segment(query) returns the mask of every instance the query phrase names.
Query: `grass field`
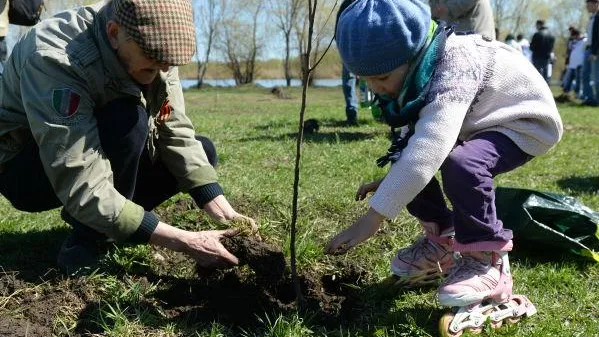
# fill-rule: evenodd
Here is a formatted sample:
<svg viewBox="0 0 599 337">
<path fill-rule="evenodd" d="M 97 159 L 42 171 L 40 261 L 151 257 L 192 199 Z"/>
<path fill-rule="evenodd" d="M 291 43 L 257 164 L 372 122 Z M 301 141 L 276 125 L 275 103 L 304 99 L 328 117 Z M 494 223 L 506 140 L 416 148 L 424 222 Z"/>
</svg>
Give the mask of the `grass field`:
<svg viewBox="0 0 599 337">
<path fill-rule="evenodd" d="M 0 336 L 377 336 L 437 336 L 437 321 L 446 310 L 437 304 L 435 287 L 389 293 L 376 286 L 389 273 L 388 264 L 396 249 L 409 244 L 419 233 L 417 222 L 404 211 L 397 219 L 386 222 L 378 234 L 344 256 L 332 257 L 323 255 L 322 249 L 331 236 L 354 221 L 368 207 L 365 203 L 352 200 L 359 184 L 382 176 L 386 172 L 373 162 L 387 150 L 387 127 L 374 121 L 366 109 L 359 112 L 360 127 L 345 127 L 341 88 L 316 88 L 310 90 L 306 118 L 318 118 L 321 127 L 318 133 L 307 136 L 303 149 L 299 202 L 298 256 L 300 273 L 343 274 L 338 268 L 345 265 L 359 271 L 360 277 L 352 284 L 338 284 L 350 300 L 341 303 L 341 314 L 324 315 L 319 309 L 295 310 L 289 306 L 254 307 L 222 288 L 209 307 L 202 304 L 201 280 L 195 273 L 193 262 L 183 256 L 147 246 L 111 248 L 98 272 L 66 279 L 54 270 L 56 253 L 68 231 L 57 210 L 36 214 L 26 214 L 13 209 L 5 198 L 0 200 Z M 229 200 L 239 211 L 255 218 L 260 224 L 262 236 L 269 242 L 281 246 L 288 257 L 288 228 L 290 221 L 295 147 L 300 101 L 300 88 L 285 90 L 291 99 L 278 99 L 266 89 L 244 87 L 235 89 L 213 89 L 185 92 L 188 112 L 198 131 L 214 139 L 220 156 L 219 179 Z M 514 325 L 495 330 L 484 329 L 485 336 L 599 336 L 599 265 L 569 253 L 543 247 L 517 247 L 511 255 L 516 293 L 527 295 L 537 306 L 539 313 Z M 563 140 L 549 153 L 514 171 L 496 178 L 496 185 L 546 190 L 574 196 L 593 209 L 599 210 L 599 109 L 559 105 L 566 131 Z M 218 227 L 192 206 L 187 195 L 178 195 L 161 206 L 158 213 L 167 215 L 172 224 L 188 228 L 211 228 Z M 243 321 L 233 320 L 228 314 L 233 307 L 247 315 Z"/>
</svg>

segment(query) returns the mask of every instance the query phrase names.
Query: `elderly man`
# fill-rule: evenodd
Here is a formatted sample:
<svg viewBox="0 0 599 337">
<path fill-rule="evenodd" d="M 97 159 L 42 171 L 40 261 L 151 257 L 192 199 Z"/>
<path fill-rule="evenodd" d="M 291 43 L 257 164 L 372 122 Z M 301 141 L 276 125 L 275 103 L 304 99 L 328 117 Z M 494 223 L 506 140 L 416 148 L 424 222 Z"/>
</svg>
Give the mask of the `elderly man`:
<svg viewBox="0 0 599 337">
<path fill-rule="evenodd" d="M 111 238 L 118 242 L 148 243 L 187 253 L 204 266 L 219 267 L 236 264 L 238 260 L 220 244 L 219 239 L 236 231 L 187 231 L 175 228 L 159 220 L 150 210 L 180 191 L 187 192 L 212 218 L 225 223 L 238 220 L 255 227 L 255 221 L 236 212 L 224 196 L 215 172 L 200 141 L 196 140 L 193 126 L 186 115 L 182 91 L 176 66 L 188 63 L 195 50 L 194 27 L 190 0 L 113 0 L 61 13 L 38 24 L 15 45 L 0 82 L 0 192 L 19 210 L 38 212 L 62 206 L 62 218 L 74 228 L 61 247 L 57 265 L 68 274 L 93 263 L 99 258 L 99 243 Z"/>
</svg>

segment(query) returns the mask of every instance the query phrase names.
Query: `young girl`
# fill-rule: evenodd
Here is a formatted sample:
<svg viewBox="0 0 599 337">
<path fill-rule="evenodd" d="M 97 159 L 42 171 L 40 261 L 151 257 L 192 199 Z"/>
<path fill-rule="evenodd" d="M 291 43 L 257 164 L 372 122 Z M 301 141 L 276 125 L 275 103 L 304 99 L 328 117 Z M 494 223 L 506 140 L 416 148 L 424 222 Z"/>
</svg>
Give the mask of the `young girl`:
<svg viewBox="0 0 599 337">
<path fill-rule="evenodd" d="M 392 271 L 398 280 L 412 286 L 428 283 L 448 274 L 439 289 L 440 305 L 463 308 L 441 324 L 448 325 L 445 334 L 458 335 L 466 328 L 479 329 L 485 318 L 480 319 L 480 313 L 497 323 L 508 317 L 513 320 L 522 315 L 534 314 L 534 307 L 524 296 L 512 295 L 512 282 L 507 255 L 512 246 L 512 231 L 505 229 L 496 214 L 493 178 L 498 174 L 513 170 L 547 151 L 559 141 L 562 135 L 562 123 L 549 88 L 543 78 L 521 54 L 505 44 L 481 35 L 461 35 L 430 19 L 430 9 L 419 0 L 356 0 L 340 14 L 336 34 L 337 45 L 344 63 L 353 73 L 364 78 L 377 95 L 386 121 L 394 129 L 408 126 L 404 138 L 396 138 L 386 156 L 379 159 L 379 164 L 393 163 L 384 179 L 360 187 L 356 199 L 364 199 L 369 192 L 375 192 L 369 203 L 371 208 L 350 227 L 335 236 L 325 248 L 328 253 L 339 254 L 372 236 L 385 218 L 395 218 L 404 207 L 421 222 L 426 235 L 407 248 L 400 249 L 392 263 Z M 448 209 L 439 183 L 434 175 L 440 169 L 445 194 L 452 204 L 452 210 Z"/>
</svg>

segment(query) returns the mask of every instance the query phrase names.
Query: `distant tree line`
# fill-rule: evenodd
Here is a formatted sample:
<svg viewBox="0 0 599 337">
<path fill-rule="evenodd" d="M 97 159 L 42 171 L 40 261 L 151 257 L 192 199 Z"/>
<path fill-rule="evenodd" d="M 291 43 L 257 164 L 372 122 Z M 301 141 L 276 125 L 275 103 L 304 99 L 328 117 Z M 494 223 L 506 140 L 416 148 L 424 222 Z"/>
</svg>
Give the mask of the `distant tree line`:
<svg viewBox="0 0 599 337">
<path fill-rule="evenodd" d="M 300 69 L 293 69 L 306 62 L 291 62 L 295 58 L 310 57 L 312 64 L 320 57 L 333 37 L 336 12 L 342 0 L 319 0 L 315 20 L 315 35 L 312 42 L 312 52 L 306 56 L 308 15 L 307 0 L 192 0 L 194 7 L 194 19 L 196 23 L 197 51 L 196 57 L 198 86 L 202 86 L 209 63 L 216 59 L 225 63 L 236 83 L 241 84 L 251 83 L 255 80 L 259 70 L 257 59 L 265 58 L 268 49 L 277 44 L 277 50 L 282 50 L 281 55 L 276 57 L 282 60 L 283 73 L 288 87 L 292 79 L 302 73 Z M 497 39 L 503 39 L 509 33 L 514 34 L 523 33 L 529 40 L 534 32 L 534 24 L 537 19 L 544 19 L 552 32 L 557 37 L 556 56 L 561 57 L 568 37 L 567 27 L 572 24 L 585 32 L 588 19 L 584 1 L 578 0 L 490 0 L 494 10 L 495 24 L 500 34 Z M 42 19 L 63 10 L 93 3 L 97 1 L 52 0 L 45 2 L 45 10 L 42 14 Z M 27 30 L 13 26 L 13 40 Z"/>
</svg>

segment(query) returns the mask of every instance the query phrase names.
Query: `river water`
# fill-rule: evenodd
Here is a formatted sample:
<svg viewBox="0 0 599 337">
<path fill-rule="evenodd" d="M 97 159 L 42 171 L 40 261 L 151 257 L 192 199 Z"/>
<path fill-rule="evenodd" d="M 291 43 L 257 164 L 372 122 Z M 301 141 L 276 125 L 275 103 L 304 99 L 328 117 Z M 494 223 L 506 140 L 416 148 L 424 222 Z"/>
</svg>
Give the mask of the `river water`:
<svg viewBox="0 0 599 337">
<path fill-rule="evenodd" d="M 254 84 L 267 88 L 271 88 L 277 86 L 283 87 L 287 85 L 285 79 L 258 79 L 254 81 Z M 205 79 L 203 82 L 211 86 L 226 87 L 232 87 L 236 85 L 234 79 Z M 328 87 L 341 86 L 341 79 L 313 79 L 313 86 L 321 86 Z M 181 79 L 182 87 L 185 89 L 193 87 L 197 84 L 197 80 L 193 79 Z M 301 86 L 301 81 L 297 79 L 291 79 L 291 86 Z"/>
</svg>

